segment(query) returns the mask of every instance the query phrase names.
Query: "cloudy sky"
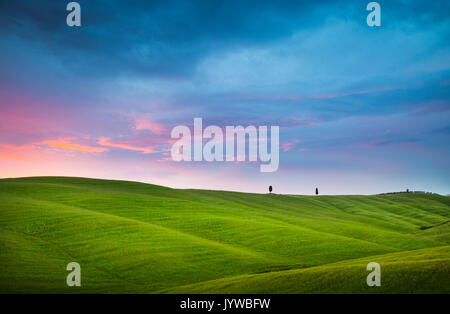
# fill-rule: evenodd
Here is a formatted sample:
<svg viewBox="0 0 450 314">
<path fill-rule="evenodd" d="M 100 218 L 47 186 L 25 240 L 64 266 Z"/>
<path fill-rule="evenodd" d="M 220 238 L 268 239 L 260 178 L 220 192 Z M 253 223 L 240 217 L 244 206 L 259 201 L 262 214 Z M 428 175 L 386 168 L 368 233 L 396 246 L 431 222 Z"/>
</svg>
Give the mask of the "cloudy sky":
<svg viewBox="0 0 450 314">
<path fill-rule="evenodd" d="M 0 177 L 59 175 L 134 180 L 182 188 L 200 188 L 263 192 L 272 184 L 276 193 L 312 194 L 317 186 L 322 194 L 369 194 L 406 189 L 450 193 L 450 3 L 446 1 L 380 1 L 382 27 L 369 27 L 366 23 L 368 1 L 145 1 L 80 0 L 82 27 L 69 27 L 66 23 L 66 1 L 2 1 L 0 8 Z M 256 162 L 173 162 L 170 157 L 170 130 L 177 125 L 192 126 L 194 117 L 202 117 L 204 125 L 280 125 L 280 165 L 277 172 L 261 173 Z"/>
</svg>

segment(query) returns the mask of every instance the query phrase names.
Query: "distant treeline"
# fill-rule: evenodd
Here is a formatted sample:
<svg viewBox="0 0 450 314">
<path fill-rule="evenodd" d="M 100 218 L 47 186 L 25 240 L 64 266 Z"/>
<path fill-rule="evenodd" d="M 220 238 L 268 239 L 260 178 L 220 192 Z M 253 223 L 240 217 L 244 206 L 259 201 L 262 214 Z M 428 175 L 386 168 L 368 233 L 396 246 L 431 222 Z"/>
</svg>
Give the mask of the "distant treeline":
<svg viewBox="0 0 450 314">
<path fill-rule="evenodd" d="M 422 191 L 400 191 L 398 192 L 392 192 L 380 193 L 379 195 L 396 194 L 410 193 L 414 193 L 431 194 L 437 194 L 437 193 Z"/>
</svg>

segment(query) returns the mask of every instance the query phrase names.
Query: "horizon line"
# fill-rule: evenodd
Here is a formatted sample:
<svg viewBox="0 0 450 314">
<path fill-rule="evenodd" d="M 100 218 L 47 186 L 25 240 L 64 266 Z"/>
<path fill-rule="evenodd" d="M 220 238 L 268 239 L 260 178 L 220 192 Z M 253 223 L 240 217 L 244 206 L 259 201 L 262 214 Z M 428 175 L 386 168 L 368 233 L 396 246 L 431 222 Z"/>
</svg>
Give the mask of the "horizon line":
<svg viewBox="0 0 450 314">
<path fill-rule="evenodd" d="M 60 176 L 36 176 L 14 177 L 0 177 L 0 180 L 20 179 L 35 178 L 64 178 L 87 179 L 91 180 L 114 181 L 127 182 L 151 185 L 162 187 L 175 190 L 191 190 L 206 191 L 227 192 L 236 193 L 253 194 L 264 195 L 269 194 L 287 196 L 374 196 L 379 195 L 408 193 L 415 194 L 413 193 L 433 194 L 442 196 L 446 197 L 450 196 L 450 194 L 442 194 L 434 192 L 428 191 L 416 191 L 412 190 L 404 191 L 394 191 L 384 192 L 372 194 L 317 194 L 319 195 L 311 194 L 304 194 L 278 193 L 266 192 L 268 193 L 260 192 L 249 192 L 232 190 L 210 189 L 188 188 L 179 188 L 146 182 L 141 181 L 118 179 L 111 179 L 103 178 L 89 177 L 67 176 L 62 175 Z"/>
</svg>

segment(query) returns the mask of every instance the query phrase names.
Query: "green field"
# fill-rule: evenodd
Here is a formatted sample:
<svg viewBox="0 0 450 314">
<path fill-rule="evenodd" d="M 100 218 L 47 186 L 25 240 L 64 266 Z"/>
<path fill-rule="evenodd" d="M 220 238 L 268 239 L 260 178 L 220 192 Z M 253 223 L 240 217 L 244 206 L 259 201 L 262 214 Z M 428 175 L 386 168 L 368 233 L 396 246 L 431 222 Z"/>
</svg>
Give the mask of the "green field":
<svg viewBox="0 0 450 314">
<path fill-rule="evenodd" d="M 199 190 L 180 190 L 133 182 L 61 177 L 0 179 L 0 293 L 285 293 L 450 293 L 450 197 L 421 193 L 407 193 L 366 196 L 305 196 L 257 194 Z M 81 287 L 66 287 L 66 265 L 73 260 L 81 265 Z M 378 262 L 381 266 L 381 287 L 367 287 L 367 262 Z"/>
</svg>

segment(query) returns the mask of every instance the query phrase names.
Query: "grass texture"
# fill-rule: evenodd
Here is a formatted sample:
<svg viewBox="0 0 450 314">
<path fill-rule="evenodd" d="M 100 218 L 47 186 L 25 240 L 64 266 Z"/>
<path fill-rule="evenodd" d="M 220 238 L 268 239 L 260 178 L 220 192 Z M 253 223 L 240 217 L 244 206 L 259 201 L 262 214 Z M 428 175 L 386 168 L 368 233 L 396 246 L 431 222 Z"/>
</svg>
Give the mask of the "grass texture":
<svg viewBox="0 0 450 314">
<path fill-rule="evenodd" d="M 133 182 L 64 177 L 33 177 L 0 180 L 0 293 L 450 293 L 450 197 L 421 193 L 407 193 L 366 196 L 303 196 L 172 189 L 154 185 Z M 73 260 L 81 265 L 81 287 L 67 287 L 66 282 L 66 265 Z M 374 261 L 381 265 L 381 287 L 368 287 L 366 264 Z"/>
</svg>

